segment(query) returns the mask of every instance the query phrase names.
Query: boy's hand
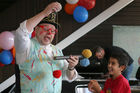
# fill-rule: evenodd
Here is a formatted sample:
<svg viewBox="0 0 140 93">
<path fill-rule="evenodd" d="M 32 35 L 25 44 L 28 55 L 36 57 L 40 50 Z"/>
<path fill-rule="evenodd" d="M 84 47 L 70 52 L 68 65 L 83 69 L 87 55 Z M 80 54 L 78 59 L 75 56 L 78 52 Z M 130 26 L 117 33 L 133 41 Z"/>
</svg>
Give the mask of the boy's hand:
<svg viewBox="0 0 140 93">
<path fill-rule="evenodd" d="M 96 80 L 92 80 L 88 83 L 88 87 L 89 91 L 93 92 L 97 93 L 95 92 L 100 93 L 101 89 L 100 85 L 99 84 Z"/>
</svg>

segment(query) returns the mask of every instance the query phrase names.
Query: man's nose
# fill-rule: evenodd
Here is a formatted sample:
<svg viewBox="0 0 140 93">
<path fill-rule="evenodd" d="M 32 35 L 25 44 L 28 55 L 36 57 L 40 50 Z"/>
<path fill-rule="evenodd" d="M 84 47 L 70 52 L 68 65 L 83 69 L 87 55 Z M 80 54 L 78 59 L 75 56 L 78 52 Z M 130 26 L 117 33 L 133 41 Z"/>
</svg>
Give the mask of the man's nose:
<svg viewBox="0 0 140 93">
<path fill-rule="evenodd" d="M 52 35 L 51 30 L 50 30 L 46 31 L 47 36 L 48 35 L 51 35 L 51 33 Z"/>
</svg>

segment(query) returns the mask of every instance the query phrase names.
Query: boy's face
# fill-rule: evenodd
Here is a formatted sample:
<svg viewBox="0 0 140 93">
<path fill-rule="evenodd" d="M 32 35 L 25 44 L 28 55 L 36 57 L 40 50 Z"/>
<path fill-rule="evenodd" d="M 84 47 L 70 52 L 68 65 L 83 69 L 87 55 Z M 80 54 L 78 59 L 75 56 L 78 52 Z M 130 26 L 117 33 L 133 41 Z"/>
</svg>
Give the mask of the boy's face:
<svg viewBox="0 0 140 93">
<path fill-rule="evenodd" d="M 125 66 L 119 66 L 119 63 L 117 59 L 112 57 L 110 57 L 108 64 L 108 70 L 110 75 L 111 75 L 115 78 L 120 75 L 123 70 L 124 70 Z"/>
</svg>

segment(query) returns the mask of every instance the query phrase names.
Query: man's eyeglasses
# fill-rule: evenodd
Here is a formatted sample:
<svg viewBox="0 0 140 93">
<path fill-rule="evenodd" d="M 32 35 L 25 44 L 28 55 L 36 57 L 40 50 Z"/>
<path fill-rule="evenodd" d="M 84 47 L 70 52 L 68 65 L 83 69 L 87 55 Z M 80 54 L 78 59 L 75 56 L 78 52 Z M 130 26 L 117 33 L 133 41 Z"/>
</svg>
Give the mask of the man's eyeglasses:
<svg viewBox="0 0 140 93">
<path fill-rule="evenodd" d="M 55 30 L 49 29 L 45 29 L 45 26 L 43 25 L 37 25 L 43 30 L 40 34 L 44 32 L 46 32 L 50 35 L 53 34 L 53 35 L 57 33 L 58 31 L 56 28 Z"/>
</svg>

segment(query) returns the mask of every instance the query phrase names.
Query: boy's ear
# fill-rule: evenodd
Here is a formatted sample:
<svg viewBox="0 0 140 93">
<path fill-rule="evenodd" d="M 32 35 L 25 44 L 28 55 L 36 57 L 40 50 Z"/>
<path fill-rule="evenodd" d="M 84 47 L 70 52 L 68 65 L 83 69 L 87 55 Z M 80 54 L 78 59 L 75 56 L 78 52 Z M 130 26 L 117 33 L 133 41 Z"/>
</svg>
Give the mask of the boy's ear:
<svg viewBox="0 0 140 93">
<path fill-rule="evenodd" d="M 120 66 L 121 72 L 125 70 L 126 66 L 125 65 L 121 65 L 123 66 Z"/>
</svg>

